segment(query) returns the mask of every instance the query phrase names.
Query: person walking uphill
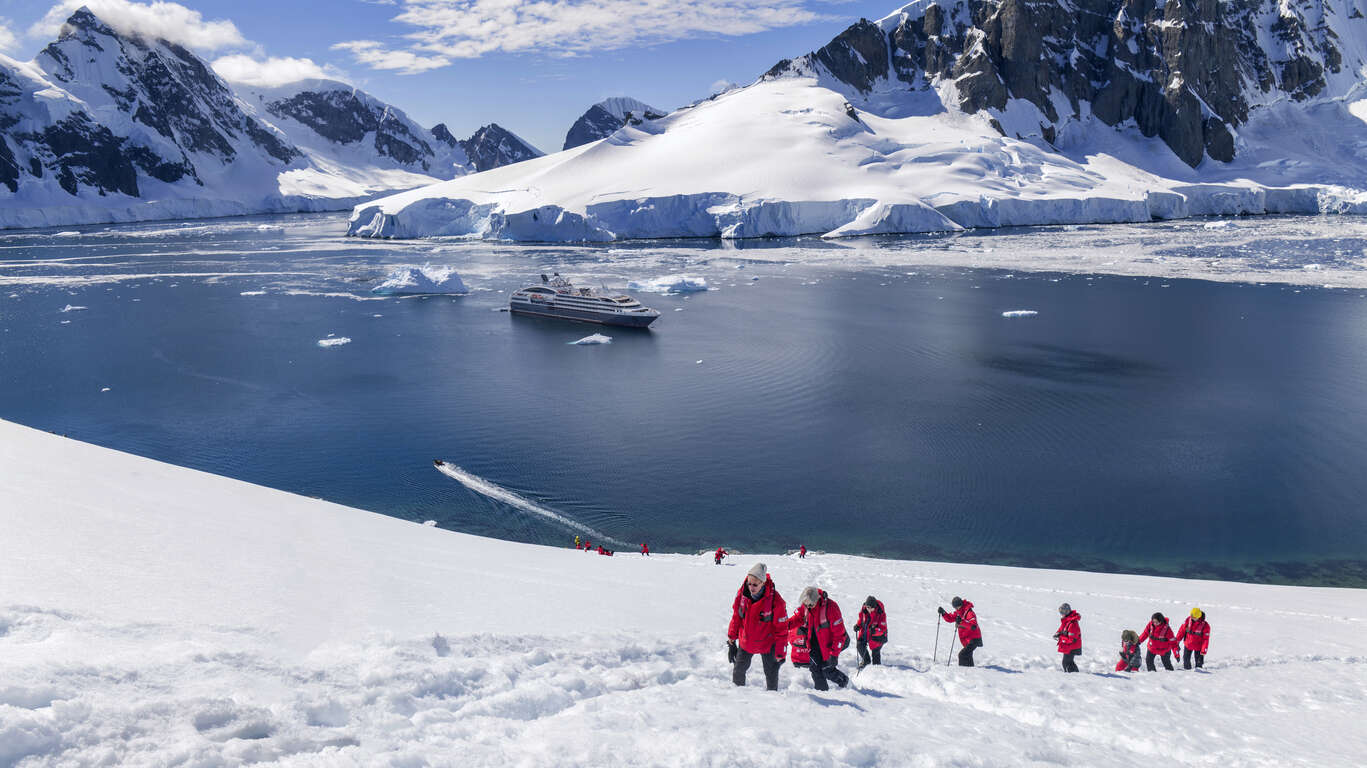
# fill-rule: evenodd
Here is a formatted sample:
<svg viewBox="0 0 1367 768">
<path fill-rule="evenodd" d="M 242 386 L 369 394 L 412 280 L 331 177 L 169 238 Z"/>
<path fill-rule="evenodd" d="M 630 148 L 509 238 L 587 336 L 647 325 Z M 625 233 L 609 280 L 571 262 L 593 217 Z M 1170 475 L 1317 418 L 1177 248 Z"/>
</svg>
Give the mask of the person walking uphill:
<svg viewBox="0 0 1367 768">
<path fill-rule="evenodd" d="M 1079 671 L 1074 658 L 1081 653 L 1082 647 L 1080 628 L 1080 616 L 1068 603 L 1064 603 L 1059 606 L 1061 621 L 1059 629 L 1054 635 L 1057 641 L 1058 652 L 1063 654 L 1062 667 L 1065 672 L 1075 672 Z"/>
<path fill-rule="evenodd" d="M 959 638 L 963 646 L 959 654 L 959 666 L 974 667 L 973 654 L 974 650 L 983 645 L 981 633 L 973 607 L 972 603 L 957 596 L 952 599 L 951 604 L 955 610 L 947 613 L 943 607 L 936 608 L 944 621 L 955 623 L 958 631 Z"/>
<path fill-rule="evenodd" d="M 724 548 L 718 547 L 714 555 L 714 564 L 719 565 L 724 557 L 728 554 Z"/>
<path fill-rule="evenodd" d="M 801 592 L 800 605 L 789 621 L 790 626 L 797 625 L 797 638 L 793 645 L 802 647 L 809 655 L 809 666 L 815 688 L 822 691 L 828 690 L 827 680 L 843 688 L 849 683 L 848 677 L 837 668 L 838 654 L 849 645 L 849 636 L 844 626 L 841 612 L 837 604 L 822 590 L 809 586 Z"/>
<path fill-rule="evenodd" d="M 1189 616 L 1178 630 L 1174 638 L 1174 650 L 1181 642 L 1185 641 L 1185 648 L 1183 652 L 1183 669 L 1192 669 L 1193 654 L 1195 658 L 1195 667 L 1199 669 L 1203 668 L 1204 657 L 1208 649 L 1210 633 L 1210 627 L 1204 612 L 1199 608 L 1193 608 Z"/>
<path fill-rule="evenodd" d="M 859 661 L 858 668 L 862 669 L 870 663 L 877 665 L 881 664 L 881 647 L 888 642 L 886 616 L 883 604 L 870 594 L 862 605 L 856 625 L 856 644 Z"/>
<path fill-rule="evenodd" d="M 779 669 L 785 657 L 787 640 L 787 617 L 786 604 L 779 594 L 763 563 L 756 563 L 748 572 L 735 598 L 728 630 L 728 661 L 733 664 L 733 683 L 738 686 L 745 686 L 747 672 L 755 655 L 760 656 L 768 690 L 777 690 Z"/>
<path fill-rule="evenodd" d="M 1176 645 L 1173 632 L 1166 617 L 1161 612 L 1157 612 L 1152 615 L 1150 622 L 1139 636 L 1137 641 L 1142 643 L 1147 637 L 1148 641 L 1145 658 L 1146 667 L 1147 671 L 1156 671 L 1155 657 L 1160 657 L 1166 670 L 1170 671 L 1174 670 L 1171 659 L 1171 653 Z"/>
</svg>

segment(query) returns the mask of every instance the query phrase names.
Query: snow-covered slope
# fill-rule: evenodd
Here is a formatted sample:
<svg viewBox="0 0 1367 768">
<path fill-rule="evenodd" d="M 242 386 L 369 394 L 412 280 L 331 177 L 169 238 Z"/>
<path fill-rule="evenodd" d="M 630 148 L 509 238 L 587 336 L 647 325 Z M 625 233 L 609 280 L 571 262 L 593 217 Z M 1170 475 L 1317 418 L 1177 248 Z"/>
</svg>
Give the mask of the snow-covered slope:
<svg viewBox="0 0 1367 768">
<path fill-rule="evenodd" d="M 495 141 L 477 157 L 466 156 L 465 142 L 446 143 L 409 119 L 403 112 L 351 86 L 327 80 L 307 80 L 275 88 L 231 87 L 201 59 L 180 45 L 117 30 L 83 7 L 71 15 L 58 38 L 29 63 L 0 58 L 0 228 L 283 211 L 341 209 L 386 192 L 417 187 L 514 160 L 516 152 Z"/>
<path fill-rule="evenodd" d="M 591 106 L 569 129 L 563 146 L 566 150 L 607 137 L 625 125 L 639 125 L 644 121 L 657 119 L 667 113 L 663 110 L 657 109 L 631 97 L 611 97 Z"/>
<path fill-rule="evenodd" d="M 0 764 L 227 764 L 276 760 L 292 765 L 446 764 L 487 765 L 1150 765 L 1351 766 L 1367 751 L 1360 714 L 1367 701 L 1367 663 L 1362 642 L 1367 594 L 1359 590 L 1283 587 L 983 566 L 887 561 L 824 554 L 739 556 L 719 568 L 707 557 L 621 553 L 612 558 L 458 534 L 145 460 L 0 421 L 0 520 Z M 746 567 L 764 559 L 786 598 L 811 583 L 830 591 L 852 623 L 858 603 L 871 592 L 888 606 L 891 639 L 883 667 L 867 668 L 848 689 L 816 694 L 807 675 L 784 666 L 778 693 L 732 687 L 722 645 L 731 601 Z M 1206 672 L 1111 673 L 1120 630 L 1139 627 L 1154 610 L 1180 618 L 1194 604 L 1209 612 L 1213 632 Z M 957 593 L 975 602 L 986 640 L 973 669 L 943 666 L 950 630 L 933 612 Z M 1063 600 L 1082 613 L 1083 674 L 1063 675 L 1051 639 Z M 940 665 L 929 658 L 938 636 Z"/>
<path fill-rule="evenodd" d="M 1142 0 L 988 0 L 918 0 L 877 22 L 861 20 L 814 54 L 780 62 L 755 83 L 508 172 L 441 184 L 356 207 L 352 234 L 397 237 L 468 234 L 516 240 L 597 240 L 675 236 L 852 235 L 1014 225 L 1144 221 L 1209 214 L 1367 212 L 1367 115 L 1361 72 L 1367 71 L 1367 20 L 1357 0 L 1298 3 L 1258 0 L 1149 3 Z"/>
</svg>

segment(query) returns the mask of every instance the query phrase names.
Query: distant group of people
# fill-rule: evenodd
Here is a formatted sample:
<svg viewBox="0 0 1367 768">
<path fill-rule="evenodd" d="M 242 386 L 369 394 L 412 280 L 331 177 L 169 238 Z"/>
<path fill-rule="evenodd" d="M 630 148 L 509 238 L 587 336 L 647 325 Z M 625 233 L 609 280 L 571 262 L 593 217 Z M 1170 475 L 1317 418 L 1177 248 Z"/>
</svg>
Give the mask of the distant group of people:
<svg viewBox="0 0 1367 768">
<path fill-rule="evenodd" d="M 1198 607 L 1193 607 L 1189 615 L 1175 634 L 1171 628 L 1168 618 L 1160 612 L 1155 612 L 1142 632 L 1138 634 L 1128 629 L 1121 632 L 1122 644 L 1115 670 L 1132 672 L 1140 670 L 1141 660 L 1140 644 L 1147 640 L 1148 644 L 1142 656 L 1144 667 L 1149 671 L 1156 671 L 1155 659 L 1161 660 L 1165 669 L 1171 672 L 1174 668 L 1172 658 L 1177 650 L 1183 650 L 1183 669 L 1203 669 L 1205 656 L 1208 650 L 1211 630 L 1205 612 Z M 1058 642 L 1058 650 L 1063 656 L 1062 666 L 1065 672 L 1079 671 L 1074 659 L 1082 650 L 1080 616 L 1067 602 L 1058 607 L 1061 618 L 1059 631 L 1054 635 Z"/>
<path fill-rule="evenodd" d="M 595 547 L 591 542 L 585 539 L 581 541 L 580 536 L 575 535 L 575 549 L 591 552 L 597 552 L 597 554 L 607 556 L 614 556 L 614 551 L 606 549 L 600 544 Z M 644 548 L 644 544 L 641 546 Z"/>
</svg>

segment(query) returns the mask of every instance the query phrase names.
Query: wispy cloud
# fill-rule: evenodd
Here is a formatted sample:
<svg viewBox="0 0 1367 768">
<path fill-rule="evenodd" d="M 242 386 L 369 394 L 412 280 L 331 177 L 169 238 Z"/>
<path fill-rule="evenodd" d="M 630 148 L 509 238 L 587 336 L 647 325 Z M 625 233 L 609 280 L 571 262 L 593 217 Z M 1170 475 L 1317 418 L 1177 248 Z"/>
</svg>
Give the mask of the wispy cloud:
<svg viewBox="0 0 1367 768">
<path fill-rule="evenodd" d="M 416 74 L 421 72 L 446 66 L 451 63 L 448 57 L 441 55 L 431 55 L 412 51 L 386 48 L 381 42 L 370 40 L 359 40 L 334 44 L 331 49 L 349 51 L 358 62 L 382 70 L 396 70 L 401 74 Z"/>
<path fill-rule="evenodd" d="M 209 52 L 247 46 L 247 42 L 235 25 L 229 20 L 206 21 L 200 13 L 177 3 L 158 1 L 144 4 L 125 0 L 61 0 L 27 31 L 30 36 L 48 39 L 55 37 L 66 20 L 74 11 L 84 6 L 117 31 L 133 36 L 151 39 L 163 39 L 183 45 L 195 51 Z"/>
<path fill-rule="evenodd" d="M 330 65 L 321 65 L 308 58 L 274 57 L 258 58 L 243 54 L 233 54 L 218 58 L 212 62 L 213 69 L 227 81 L 244 85 L 270 87 L 311 79 L 346 80 L 345 74 Z"/>
<path fill-rule="evenodd" d="M 413 73 L 448 65 L 451 60 L 476 57 L 495 52 L 519 53 L 530 52 L 556 56 L 569 56 L 705 36 L 738 36 L 807 23 L 823 17 L 805 8 L 801 0 L 546 0 L 401 0 L 402 10 L 393 20 L 413 29 L 401 37 L 405 42 L 392 47 L 373 40 L 350 41 L 333 47 L 350 51 L 358 62 L 377 68 Z"/>
<path fill-rule="evenodd" d="M 12 52 L 15 48 L 18 42 L 17 37 L 13 30 L 13 23 L 9 18 L 0 17 L 0 52 Z"/>
</svg>

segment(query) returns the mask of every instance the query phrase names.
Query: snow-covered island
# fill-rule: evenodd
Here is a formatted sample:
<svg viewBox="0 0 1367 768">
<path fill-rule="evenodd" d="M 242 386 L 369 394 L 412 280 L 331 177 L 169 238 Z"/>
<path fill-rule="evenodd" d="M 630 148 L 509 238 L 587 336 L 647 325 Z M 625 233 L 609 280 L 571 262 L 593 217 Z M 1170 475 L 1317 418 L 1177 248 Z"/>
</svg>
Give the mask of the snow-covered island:
<svg viewBox="0 0 1367 768">
<path fill-rule="evenodd" d="M 606 138 L 521 164 L 394 195 L 355 207 L 349 233 L 369 237 L 473 236 L 512 241 L 609 241 L 634 238 L 705 237 L 740 238 L 813 234 L 833 237 L 1026 225 L 1135 222 L 1209 215 L 1367 213 L 1367 96 L 1360 73 L 1367 67 L 1367 20 L 1358 0 L 1334 0 L 1308 5 L 1260 0 L 1252 2 L 1137 3 L 1121 0 L 1021 2 L 1017 0 L 918 0 L 877 21 L 860 20 L 818 51 L 780 62 L 752 83 L 654 119 L 629 122 Z"/>
<path fill-rule="evenodd" d="M 1108 765 L 1351 766 L 1367 753 L 1367 665 L 1362 642 L 1367 592 L 937 563 L 885 561 L 838 555 L 738 555 L 720 568 L 708 557 L 628 553 L 606 558 L 566 548 L 535 546 L 469 536 L 184 469 L 0 422 L 0 521 L 0 765 L 170 764 L 231 765 L 271 760 L 290 765 L 479 765 Z M 863 597 L 874 593 L 888 608 L 891 640 L 880 667 L 868 667 L 844 690 L 816 693 L 807 675 L 784 665 L 778 692 L 731 684 L 724 643 L 731 601 L 748 565 L 762 559 L 791 605 L 806 584 L 827 589 L 852 623 Z M 1121 629 L 1139 629 L 1154 610 L 1181 617 L 1194 605 L 1207 610 L 1213 633 L 1205 672 L 1113 673 Z M 934 612 L 957 594 L 975 602 L 985 641 L 975 669 L 943 666 L 951 631 Z M 1082 613 L 1082 674 L 1064 675 L 1051 638 L 1063 600 Z"/>
</svg>

